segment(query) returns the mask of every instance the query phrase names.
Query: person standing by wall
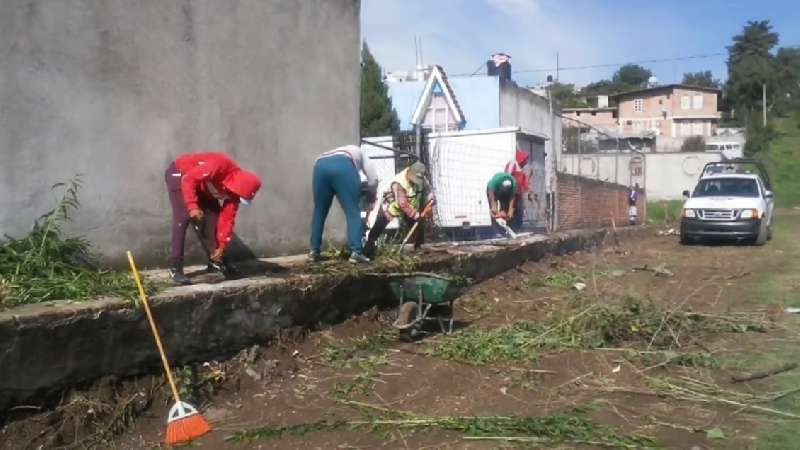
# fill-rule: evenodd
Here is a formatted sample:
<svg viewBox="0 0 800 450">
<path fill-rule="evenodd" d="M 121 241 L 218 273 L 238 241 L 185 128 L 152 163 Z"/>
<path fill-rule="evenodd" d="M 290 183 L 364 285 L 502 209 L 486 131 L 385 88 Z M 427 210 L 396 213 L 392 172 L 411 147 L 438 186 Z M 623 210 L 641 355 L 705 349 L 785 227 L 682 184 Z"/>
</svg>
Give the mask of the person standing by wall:
<svg viewBox="0 0 800 450">
<path fill-rule="evenodd" d="M 423 206 L 431 205 L 436 201 L 431 186 L 425 176 L 426 168 L 420 161 L 415 163 L 398 173 L 392 181 L 388 190 L 383 193 L 382 202 L 378 207 L 379 208 L 375 222 L 369 231 L 365 248 L 365 254 L 369 257 L 374 257 L 378 238 L 383 234 L 388 224 L 396 218 L 400 221 L 401 234 L 408 232 L 415 222 L 419 222 L 416 231 L 415 248 L 419 248 L 424 240 L 424 220 L 432 214 L 432 208 L 425 207 L 421 212 Z"/>
<path fill-rule="evenodd" d="M 172 210 L 172 232 L 170 277 L 174 283 L 181 285 L 190 284 L 190 280 L 184 275 L 184 255 L 186 230 L 190 220 L 207 223 L 216 228 L 215 248 L 208 257 L 212 262 L 221 265 L 225 251 L 232 239 L 236 216 L 240 204 L 248 205 L 260 188 L 262 183 L 259 177 L 252 173 L 243 170 L 229 157 L 222 153 L 196 153 L 181 155 L 167 167 L 165 179 Z"/>
<path fill-rule="evenodd" d="M 513 217 L 509 217 L 509 224 L 514 231 L 520 231 L 522 227 L 525 211 L 525 200 L 533 201 L 532 193 L 530 191 L 530 178 L 524 170 L 529 161 L 529 153 L 519 150 L 517 150 L 514 160 L 510 161 L 505 165 L 504 172 L 514 177 L 516 181 L 517 191 L 515 195 L 515 209 Z"/>
<path fill-rule="evenodd" d="M 340 204 L 346 215 L 348 241 L 351 252 L 350 263 L 365 263 L 370 261 L 363 253 L 362 243 L 363 227 L 359 205 L 362 193 L 373 196 L 378 184 L 377 172 L 367 156 L 355 145 L 346 145 L 324 153 L 317 158 L 313 169 L 312 184 L 314 206 L 311 229 L 309 260 L 313 262 L 321 260 L 321 247 L 324 225 L 334 197 L 338 198 Z M 366 175 L 366 186 L 363 190 L 360 171 Z"/>
<path fill-rule="evenodd" d="M 630 225 L 636 225 L 638 217 L 638 212 L 637 205 L 639 197 L 639 185 L 637 182 L 634 187 L 631 188 L 628 196 L 629 212 L 629 221 Z"/>
</svg>

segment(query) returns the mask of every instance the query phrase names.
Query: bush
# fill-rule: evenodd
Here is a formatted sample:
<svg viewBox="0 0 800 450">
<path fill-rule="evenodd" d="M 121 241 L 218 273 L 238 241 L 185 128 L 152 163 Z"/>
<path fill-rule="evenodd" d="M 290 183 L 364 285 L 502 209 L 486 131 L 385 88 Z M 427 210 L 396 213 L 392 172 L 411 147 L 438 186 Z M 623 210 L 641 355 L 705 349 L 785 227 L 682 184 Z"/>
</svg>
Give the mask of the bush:
<svg viewBox="0 0 800 450">
<path fill-rule="evenodd" d="M 692 136 L 685 139 L 681 147 L 681 152 L 700 152 L 705 151 L 705 138 L 702 136 Z"/>
<path fill-rule="evenodd" d="M 90 243 L 84 237 L 63 237 L 61 227 L 69 218 L 69 213 L 79 207 L 77 193 L 81 185 L 80 175 L 67 182 L 54 185 L 53 189 L 64 188 L 64 193 L 56 207 L 39 218 L 28 235 L 18 240 L 7 236 L 0 240 L 0 308 L 29 303 L 36 303 L 51 300 L 83 300 L 108 295 L 132 299 L 135 295 L 136 289 L 131 277 L 125 273 L 99 269 L 90 250 Z"/>
<path fill-rule="evenodd" d="M 758 121 L 753 121 L 747 130 L 747 137 L 745 145 L 745 155 L 749 157 L 762 153 L 765 153 L 769 148 L 770 143 L 778 136 L 778 132 L 772 123 L 770 123 L 765 127 Z"/>
</svg>

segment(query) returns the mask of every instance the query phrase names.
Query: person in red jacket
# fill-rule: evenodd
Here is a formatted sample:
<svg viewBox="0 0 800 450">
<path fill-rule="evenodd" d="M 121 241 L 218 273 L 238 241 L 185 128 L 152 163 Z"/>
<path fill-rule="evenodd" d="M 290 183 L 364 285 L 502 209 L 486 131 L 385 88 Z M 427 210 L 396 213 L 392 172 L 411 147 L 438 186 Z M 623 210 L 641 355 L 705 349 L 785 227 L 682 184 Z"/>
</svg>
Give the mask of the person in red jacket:
<svg viewBox="0 0 800 450">
<path fill-rule="evenodd" d="M 504 168 L 504 172 L 513 176 L 517 184 L 516 198 L 515 202 L 516 206 L 514 217 L 512 217 L 509 223 L 514 231 L 520 231 L 524 216 L 525 197 L 527 196 L 528 200 L 532 200 L 530 189 L 530 180 L 528 174 L 523 170 L 528 163 L 530 154 L 527 152 L 517 150 L 514 160 L 508 162 Z"/>
<path fill-rule="evenodd" d="M 232 238 L 236 215 L 240 204 L 249 204 L 261 186 L 261 180 L 254 174 L 243 170 L 229 157 L 222 153 L 196 153 L 180 155 L 167 169 L 165 179 L 173 214 L 170 276 L 175 283 L 184 285 L 191 283 L 183 273 L 185 236 L 190 220 L 201 221 L 206 217 L 211 225 L 216 224 L 216 246 L 210 256 L 211 262 L 221 265 L 224 253 Z"/>
</svg>

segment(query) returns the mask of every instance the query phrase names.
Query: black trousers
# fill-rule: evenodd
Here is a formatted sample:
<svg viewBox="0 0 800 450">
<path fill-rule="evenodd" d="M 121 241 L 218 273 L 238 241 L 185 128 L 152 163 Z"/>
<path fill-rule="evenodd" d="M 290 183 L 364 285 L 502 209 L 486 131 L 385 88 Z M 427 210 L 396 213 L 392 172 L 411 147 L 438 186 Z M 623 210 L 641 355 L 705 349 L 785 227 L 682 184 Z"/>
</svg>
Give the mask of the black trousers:
<svg viewBox="0 0 800 450">
<path fill-rule="evenodd" d="M 376 247 L 377 241 L 384 232 L 390 221 L 386 217 L 384 210 L 382 208 L 378 213 L 374 225 L 369 231 L 367 237 L 367 241 L 364 247 L 364 254 L 370 258 L 374 258 L 376 251 Z M 425 221 L 421 220 L 414 233 L 413 240 L 415 249 L 417 249 L 424 243 L 425 225 Z M 399 219 L 400 225 L 399 229 L 400 239 L 404 239 L 415 222 L 402 215 Z"/>
</svg>

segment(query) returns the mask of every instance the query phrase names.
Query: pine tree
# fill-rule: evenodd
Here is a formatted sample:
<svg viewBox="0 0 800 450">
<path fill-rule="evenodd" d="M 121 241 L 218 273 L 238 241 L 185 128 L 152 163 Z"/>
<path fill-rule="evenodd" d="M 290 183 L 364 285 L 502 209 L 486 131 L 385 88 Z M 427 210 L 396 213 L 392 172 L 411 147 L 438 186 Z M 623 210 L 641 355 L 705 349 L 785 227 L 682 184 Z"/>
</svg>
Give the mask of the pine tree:
<svg viewBox="0 0 800 450">
<path fill-rule="evenodd" d="M 395 111 L 392 106 L 387 87 L 382 80 L 382 71 L 365 42 L 362 49 L 361 98 L 360 110 L 361 118 L 361 136 L 366 137 L 390 135 L 399 129 L 399 120 Z"/>
</svg>

